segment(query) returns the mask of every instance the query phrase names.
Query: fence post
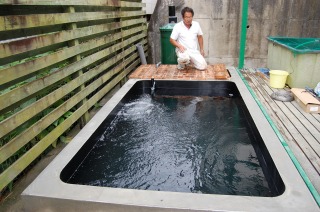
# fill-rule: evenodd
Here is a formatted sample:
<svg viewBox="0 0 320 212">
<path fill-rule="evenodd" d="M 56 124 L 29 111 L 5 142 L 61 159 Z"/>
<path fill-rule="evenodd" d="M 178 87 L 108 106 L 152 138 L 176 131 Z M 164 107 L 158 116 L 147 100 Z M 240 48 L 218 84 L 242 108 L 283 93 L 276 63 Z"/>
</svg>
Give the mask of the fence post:
<svg viewBox="0 0 320 212">
<path fill-rule="evenodd" d="M 123 18 L 121 16 L 119 19 L 120 24 L 121 28 L 120 26 L 121 38 L 121 43 L 123 43 L 124 39 L 123 30 L 124 32 L 122 22 L 123 22 Z M 125 80 L 126 76 L 122 79 L 121 79 L 119 84 L 121 88 L 125 83 L 127 81 Z M 125 61 L 125 57 L 122 58 L 123 70 L 121 72 L 125 71 L 125 65 L 124 67 Z M 121 14 L 122 14 L 123 10 L 122 8 L 124 7 L 120 7 L 118 8 L 117 9 L 118 13 Z M 125 51 L 124 46 L 122 46 L 122 50 L 120 51 L 124 52 Z"/>
<path fill-rule="evenodd" d="M 84 114 L 80 119 L 80 128 L 83 128 L 84 126 L 89 120 L 90 118 L 89 113 L 88 111 L 84 113 Z M 73 39 L 68 42 L 69 47 L 79 45 L 79 40 L 77 39 Z M 74 30 L 77 28 L 77 24 L 75 23 L 71 23 L 66 25 L 69 30 Z M 78 54 L 70 59 L 71 62 L 81 61 L 81 56 Z M 72 6 L 70 6 L 66 8 L 66 12 L 71 13 L 75 13 L 75 8 Z M 73 75 L 75 78 L 78 77 L 83 74 L 83 70 L 80 69 Z M 83 84 L 75 91 L 80 92 L 85 88 L 85 85 Z M 85 103 L 88 100 L 84 99 L 77 105 L 79 107 Z"/>
</svg>

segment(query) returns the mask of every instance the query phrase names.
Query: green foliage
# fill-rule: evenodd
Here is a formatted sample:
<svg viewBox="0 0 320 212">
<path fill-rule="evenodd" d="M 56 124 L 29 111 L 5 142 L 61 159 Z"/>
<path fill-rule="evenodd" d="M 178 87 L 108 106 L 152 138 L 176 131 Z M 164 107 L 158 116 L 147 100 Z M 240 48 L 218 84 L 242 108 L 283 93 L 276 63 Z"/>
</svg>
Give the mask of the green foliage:
<svg viewBox="0 0 320 212">
<path fill-rule="evenodd" d="M 94 108 L 101 108 L 103 106 L 101 104 L 97 103 L 95 103 L 94 106 Z"/>
<path fill-rule="evenodd" d="M 8 190 L 11 192 L 13 189 L 13 181 L 11 181 L 8 185 Z"/>
<path fill-rule="evenodd" d="M 59 139 L 62 143 L 68 143 L 67 138 L 64 136 L 60 136 Z"/>
<path fill-rule="evenodd" d="M 71 116 L 76 109 L 75 107 L 68 111 L 58 118 L 49 126 L 45 129 L 41 131 L 38 135 L 27 144 L 21 148 L 16 152 L 9 158 L 7 160 L 0 164 L 0 174 L 9 167 L 30 149 L 46 136 L 58 126 Z M 6 144 L 26 130 L 28 130 L 38 121 L 52 112 L 57 108 L 62 105 L 65 101 L 75 94 L 74 91 L 67 96 L 65 98 L 61 99 L 53 104 L 48 108 L 44 110 L 39 114 L 26 122 L 23 125 L 19 126 L 7 135 L 0 139 L 0 147 Z M 35 102 L 36 100 L 41 98 L 49 94 L 54 90 L 69 82 L 73 78 L 67 77 L 62 81 L 57 84 L 51 89 L 43 92 L 35 98 L 29 100 L 21 105 L 15 109 L 0 115 L 0 122 L 11 116 L 15 114 L 21 110 Z M 7 89 L 6 88 L 7 92 L 30 81 L 24 81 L 23 83 L 19 83 Z M 64 143 L 68 142 L 64 134 L 70 129 L 66 129 L 66 132 L 57 139 Z M 41 74 L 37 77 L 41 77 L 45 76 L 51 72 L 56 71 L 54 69 Z"/>
</svg>

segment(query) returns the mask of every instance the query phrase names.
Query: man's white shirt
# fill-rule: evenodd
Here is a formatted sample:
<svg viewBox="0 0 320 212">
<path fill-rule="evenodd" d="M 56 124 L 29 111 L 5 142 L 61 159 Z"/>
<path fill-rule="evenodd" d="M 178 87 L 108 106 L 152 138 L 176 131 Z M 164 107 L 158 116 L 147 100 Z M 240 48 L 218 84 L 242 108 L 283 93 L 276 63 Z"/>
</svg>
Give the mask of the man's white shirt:
<svg viewBox="0 0 320 212">
<path fill-rule="evenodd" d="M 203 33 L 200 26 L 198 22 L 194 21 L 192 21 L 192 24 L 190 28 L 188 29 L 183 22 L 184 21 L 181 21 L 174 26 L 172 33 L 170 37 L 175 40 L 189 50 L 197 50 L 198 48 L 198 40 L 197 36 L 199 35 L 203 35 Z"/>
</svg>

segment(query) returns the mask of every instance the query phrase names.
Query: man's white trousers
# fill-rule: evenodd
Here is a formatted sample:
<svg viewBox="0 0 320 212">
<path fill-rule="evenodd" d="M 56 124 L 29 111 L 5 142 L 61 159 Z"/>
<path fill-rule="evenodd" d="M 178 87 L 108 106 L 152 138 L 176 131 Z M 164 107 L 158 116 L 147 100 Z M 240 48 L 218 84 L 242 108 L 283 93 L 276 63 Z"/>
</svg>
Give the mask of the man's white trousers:
<svg viewBox="0 0 320 212">
<path fill-rule="evenodd" d="M 198 50 L 185 50 L 183 53 L 176 49 L 177 58 L 178 62 L 178 68 L 184 68 L 187 63 L 188 65 L 191 61 L 193 63 L 195 68 L 200 70 L 204 70 L 207 68 L 207 64 L 204 58 Z"/>
</svg>

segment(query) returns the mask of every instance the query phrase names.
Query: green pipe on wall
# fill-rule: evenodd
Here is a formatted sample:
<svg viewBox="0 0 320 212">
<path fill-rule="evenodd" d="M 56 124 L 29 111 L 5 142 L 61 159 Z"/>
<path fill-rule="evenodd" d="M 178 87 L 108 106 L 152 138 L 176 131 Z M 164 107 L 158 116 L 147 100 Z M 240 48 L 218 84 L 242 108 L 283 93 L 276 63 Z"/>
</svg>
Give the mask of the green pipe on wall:
<svg viewBox="0 0 320 212">
<path fill-rule="evenodd" d="M 242 3 L 242 16 L 241 29 L 240 46 L 239 63 L 238 68 L 241 69 L 242 69 L 244 65 L 245 51 L 246 39 L 247 29 L 248 11 L 248 7 L 249 3 L 247 2 L 250 0 L 243 0 Z"/>
</svg>

